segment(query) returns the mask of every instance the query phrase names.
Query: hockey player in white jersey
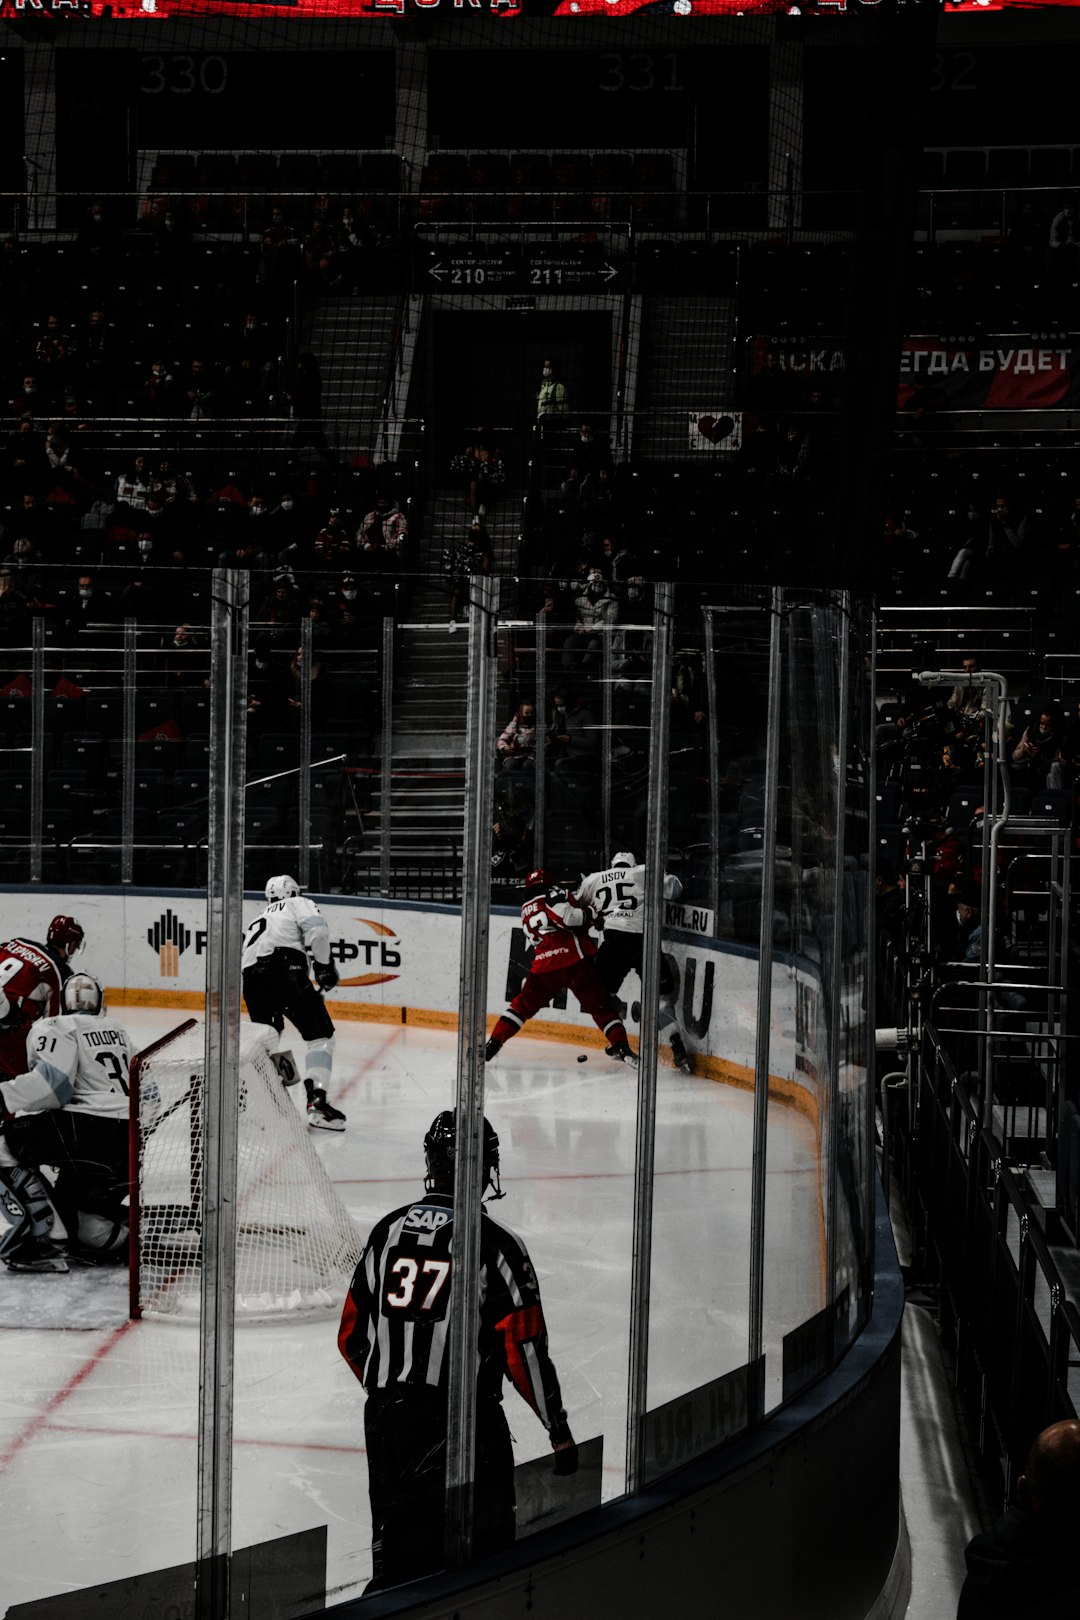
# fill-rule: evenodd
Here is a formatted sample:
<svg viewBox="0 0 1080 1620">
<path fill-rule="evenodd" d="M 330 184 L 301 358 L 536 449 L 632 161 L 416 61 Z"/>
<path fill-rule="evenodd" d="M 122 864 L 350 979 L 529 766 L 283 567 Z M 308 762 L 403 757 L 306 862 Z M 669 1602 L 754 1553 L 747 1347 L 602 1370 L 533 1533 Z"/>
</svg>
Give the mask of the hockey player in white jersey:
<svg viewBox="0 0 1080 1620">
<path fill-rule="evenodd" d="M 333 990 L 339 976 L 330 956 L 328 925 L 315 903 L 300 894 L 299 884 L 288 874 L 269 878 L 265 890 L 267 906 L 246 930 L 242 958 L 243 995 L 252 1021 L 270 1025 L 281 1033 L 286 1016 L 307 1044 L 304 1069 L 308 1121 L 312 1127 L 344 1131 L 347 1116 L 326 1101 L 335 1044 L 335 1028 L 320 994 L 313 988 L 309 975 L 309 961 L 320 991 Z"/>
<path fill-rule="evenodd" d="M 632 969 L 642 976 L 645 869 L 630 851 L 615 853 L 609 868 L 587 875 L 574 891 L 579 905 L 586 907 L 594 918 L 603 922 L 603 940 L 596 958 L 597 973 L 613 998 Z M 685 1073 L 691 1073 L 691 1064 L 673 1007 L 677 984 L 668 959 L 661 953 L 659 1028 L 669 1041 L 675 1066 Z M 664 874 L 663 899 L 677 900 L 682 892 L 681 882 L 672 874 Z"/>
<path fill-rule="evenodd" d="M 125 1028 L 105 1015 L 102 985 L 90 974 L 76 973 L 66 980 L 61 991 L 61 1014 L 34 1022 L 26 1042 L 27 1070 L 0 1083 L 0 1258 L 13 1271 L 64 1272 L 68 1269 L 63 1250 L 51 1238 L 56 1207 L 68 1233 L 67 1254 L 90 1264 L 127 1257 L 128 1140 L 128 1079 L 133 1045 Z M 58 1168 L 55 1184 L 51 1188 L 39 1171 L 42 1164 Z"/>
</svg>

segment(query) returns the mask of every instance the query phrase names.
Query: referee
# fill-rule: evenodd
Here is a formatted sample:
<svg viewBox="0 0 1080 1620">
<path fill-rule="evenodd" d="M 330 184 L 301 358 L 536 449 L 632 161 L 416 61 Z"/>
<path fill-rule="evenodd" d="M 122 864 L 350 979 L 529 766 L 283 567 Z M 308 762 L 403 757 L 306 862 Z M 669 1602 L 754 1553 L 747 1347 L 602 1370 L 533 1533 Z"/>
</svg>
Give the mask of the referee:
<svg viewBox="0 0 1080 1620">
<path fill-rule="evenodd" d="M 445 1110 L 435 1118 L 424 1139 L 427 1172 L 423 1197 L 383 1217 L 372 1230 L 352 1280 L 339 1329 L 339 1349 L 366 1390 L 365 1429 L 373 1535 L 373 1577 L 368 1592 L 418 1577 L 443 1566 L 451 1250 L 456 1116 Z M 523 1242 L 483 1210 L 481 1214 L 473 1552 L 480 1559 L 514 1542 L 515 1503 L 511 1438 L 502 1406 L 502 1383 L 508 1378 L 547 1428 L 556 1455 L 554 1473 L 568 1476 L 577 1470 L 578 1458 L 551 1358 L 537 1279 Z M 498 1137 L 485 1119 L 483 1151 L 484 1188 L 500 1199 Z"/>
</svg>

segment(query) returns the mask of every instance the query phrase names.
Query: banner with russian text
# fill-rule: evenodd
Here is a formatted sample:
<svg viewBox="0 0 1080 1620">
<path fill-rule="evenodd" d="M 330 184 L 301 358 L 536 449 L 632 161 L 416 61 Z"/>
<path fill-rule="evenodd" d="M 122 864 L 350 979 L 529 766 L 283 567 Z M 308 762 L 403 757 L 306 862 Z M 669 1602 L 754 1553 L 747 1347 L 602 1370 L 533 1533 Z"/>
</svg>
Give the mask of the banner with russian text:
<svg viewBox="0 0 1080 1620">
<path fill-rule="evenodd" d="M 897 405 L 901 411 L 916 405 L 945 410 L 1011 410 L 1065 408 L 1080 405 L 1080 337 L 1071 335 L 1052 341 L 1025 341 L 1014 336 L 984 338 L 978 345 L 950 344 L 932 337 L 907 337 L 902 346 Z"/>
</svg>

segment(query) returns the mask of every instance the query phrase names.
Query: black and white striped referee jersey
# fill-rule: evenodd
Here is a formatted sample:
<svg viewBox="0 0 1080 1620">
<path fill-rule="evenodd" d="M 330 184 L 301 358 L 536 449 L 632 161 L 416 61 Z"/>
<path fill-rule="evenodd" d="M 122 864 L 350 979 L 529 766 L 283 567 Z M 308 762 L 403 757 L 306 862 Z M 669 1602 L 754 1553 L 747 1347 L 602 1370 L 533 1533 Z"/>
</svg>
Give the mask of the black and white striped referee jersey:
<svg viewBox="0 0 1080 1620">
<path fill-rule="evenodd" d="M 374 1226 L 352 1280 L 339 1331 L 339 1349 L 368 1392 L 391 1387 L 447 1389 L 453 1198 L 446 1193 L 432 1192 L 384 1217 Z M 507 1377 L 557 1439 L 567 1422 L 556 1371 L 548 1351 L 546 1329 L 537 1279 L 524 1242 L 485 1212 L 481 1216 L 479 1288 L 478 1399 L 501 1398 L 503 1379 Z"/>
</svg>

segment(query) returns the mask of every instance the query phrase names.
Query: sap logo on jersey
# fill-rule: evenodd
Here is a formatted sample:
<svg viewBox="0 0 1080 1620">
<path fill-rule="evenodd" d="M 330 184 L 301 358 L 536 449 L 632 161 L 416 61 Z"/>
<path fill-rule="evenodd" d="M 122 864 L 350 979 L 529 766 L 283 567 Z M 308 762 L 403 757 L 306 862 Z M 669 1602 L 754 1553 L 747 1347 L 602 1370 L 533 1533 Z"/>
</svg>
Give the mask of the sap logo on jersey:
<svg viewBox="0 0 1080 1620">
<path fill-rule="evenodd" d="M 421 1206 L 411 1206 L 403 1222 L 403 1230 L 434 1233 L 451 1220 L 452 1212 L 446 1209 Z"/>
<path fill-rule="evenodd" d="M 340 964 L 362 961 L 367 969 L 399 968 L 401 964 L 400 940 L 393 928 L 381 922 L 366 917 L 355 917 L 355 921 L 371 931 L 377 937 L 373 939 L 340 937 L 331 941 L 331 957 Z M 340 978 L 338 988 L 370 986 L 390 981 L 400 976 L 397 972 L 377 971 L 367 972 Z"/>
</svg>

